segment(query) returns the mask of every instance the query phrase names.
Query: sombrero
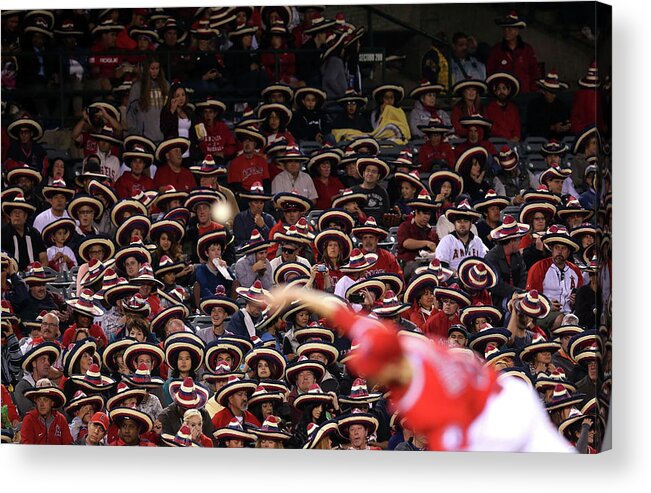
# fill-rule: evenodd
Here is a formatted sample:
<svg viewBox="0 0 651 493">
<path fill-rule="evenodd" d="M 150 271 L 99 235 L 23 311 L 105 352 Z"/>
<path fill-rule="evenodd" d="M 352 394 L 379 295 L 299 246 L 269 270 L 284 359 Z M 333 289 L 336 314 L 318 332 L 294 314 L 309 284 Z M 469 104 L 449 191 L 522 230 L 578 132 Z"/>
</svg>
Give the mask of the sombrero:
<svg viewBox="0 0 651 493">
<path fill-rule="evenodd" d="M 210 396 L 208 390 L 201 386 L 195 384 L 194 380 L 190 377 L 187 377 L 181 381 L 180 379 L 171 381 L 169 385 L 169 392 L 175 404 L 185 409 L 202 409 Z"/>
<path fill-rule="evenodd" d="M 558 384 L 554 389 L 551 400 L 545 404 L 545 409 L 549 412 L 575 406 L 579 404 L 583 401 L 585 394 L 579 393 L 570 394 L 566 388 L 562 385 Z"/>
<path fill-rule="evenodd" d="M 519 17 L 518 13 L 514 10 L 511 10 L 504 18 L 496 19 L 495 22 L 498 26 L 503 27 L 524 28 L 528 25 L 525 20 Z"/>
<path fill-rule="evenodd" d="M 594 136 L 596 137 L 598 142 L 599 146 L 601 146 L 601 139 L 600 134 L 596 126 L 594 124 L 588 126 L 581 131 L 576 137 L 575 141 L 573 145 L 573 154 L 579 154 L 582 150 L 584 145 Z"/>
<path fill-rule="evenodd" d="M 53 237 L 54 233 L 61 229 L 66 230 L 66 239 L 64 240 L 64 244 L 68 244 L 76 230 L 76 223 L 71 218 L 62 218 L 54 221 L 45 226 L 41 231 L 41 235 L 46 246 L 47 247 L 53 246 L 54 242 Z"/>
<path fill-rule="evenodd" d="M 343 231 L 334 228 L 330 228 L 322 231 L 317 235 L 314 241 L 317 250 L 322 258 L 326 258 L 326 247 L 329 241 L 336 241 L 340 247 L 340 255 L 341 259 L 348 259 L 353 248 L 353 244 L 348 234 Z"/>
<path fill-rule="evenodd" d="M 265 147 L 266 143 L 266 137 L 259 131 L 257 127 L 250 125 L 245 125 L 241 124 L 235 127 L 234 132 L 235 136 L 241 141 L 248 139 L 252 141 L 257 144 L 255 148 L 261 148 Z"/>
<path fill-rule="evenodd" d="M 519 223 L 509 214 L 505 215 L 501 225 L 491 231 L 490 238 L 499 242 L 520 238 L 526 235 L 531 228 L 528 224 L 523 223 Z"/>
<path fill-rule="evenodd" d="M 366 380 L 361 378 L 356 378 L 352 384 L 350 395 L 346 396 L 339 396 L 338 400 L 340 404 L 345 404 L 354 407 L 360 405 L 369 405 L 378 401 L 382 398 L 382 393 L 369 393 Z"/>
<path fill-rule="evenodd" d="M 314 449 L 324 437 L 333 435 L 338 429 L 336 420 L 330 420 L 321 424 L 320 426 L 314 423 L 310 423 L 307 428 L 308 439 L 302 448 L 305 449 Z"/>
<path fill-rule="evenodd" d="M 345 299 L 350 300 L 351 296 L 359 293 L 363 290 L 367 290 L 375 295 L 375 300 L 380 300 L 385 295 L 386 287 L 383 281 L 376 279 L 361 278 L 345 290 Z"/>
<path fill-rule="evenodd" d="M 75 342 L 75 343 L 69 345 L 67 349 L 64 350 L 62 360 L 63 372 L 67 377 L 71 377 L 73 374 L 73 369 L 78 361 L 84 353 L 88 352 L 93 359 L 97 351 L 97 345 L 95 339 L 90 337 Z"/>
<path fill-rule="evenodd" d="M 37 141 L 43 136 L 44 132 L 42 125 L 35 120 L 29 117 L 25 116 L 12 121 L 7 127 L 7 132 L 12 139 L 17 140 L 19 139 L 19 130 L 22 128 L 27 128 L 32 131 L 32 137 L 34 141 Z"/>
<path fill-rule="evenodd" d="M 314 360 L 310 360 L 304 356 L 299 356 L 295 361 L 286 366 L 285 379 L 290 385 L 296 385 L 296 379 L 299 373 L 306 370 L 313 372 L 316 382 L 320 382 L 325 374 L 326 370 L 325 365 L 319 361 Z"/>
<path fill-rule="evenodd" d="M 260 233 L 257 229 L 253 229 L 251 233 L 250 240 L 242 247 L 237 252 L 242 255 L 246 255 L 261 251 L 266 251 L 270 247 L 271 243 L 270 241 L 262 237 Z"/>
<path fill-rule="evenodd" d="M 332 203 L 332 208 L 343 208 L 344 205 L 353 202 L 355 202 L 361 205 L 365 205 L 368 199 L 367 195 L 359 192 L 355 192 L 351 189 L 345 189 L 340 194 L 333 198 Z"/>
<path fill-rule="evenodd" d="M 224 249 L 226 245 L 227 235 L 227 231 L 224 229 L 213 231 L 200 237 L 196 247 L 197 254 L 199 258 L 205 262 L 209 261 L 208 260 L 208 249 L 212 244 L 218 243 L 222 245 L 222 249 Z"/>
<path fill-rule="evenodd" d="M 550 373 L 542 372 L 538 373 L 535 384 L 535 389 L 540 392 L 544 392 L 547 390 L 553 390 L 558 385 L 562 385 L 565 389 L 571 393 L 576 392 L 576 387 L 567 380 L 564 370 L 559 367 Z"/>
<path fill-rule="evenodd" d="M 132 372 L 136 372 L 139 369 L 136 365 L 137 358 L 141 355 L 150 355 L 152 362 L 151 370 L 154 371 L 165 361 L 165 354 L 161 348 L 154 344 L 146 342 L 137 342 L 130 345 L 125 349 L 123 356 L 124 363 Z"/>
<path fill-rule="evenodd" d="M 300 344 L 297 349 L 297 356 L 306 356 L 309 360 L 312 354 L 317 353 L 324 355 L 326 359 L 326 366 L 329 366 L 336 362 L 339 358 L 339 351 L 332 343 L 318 340 L 311 340 L 311 341 Z"/>
<path fill-rule="evenodd" d="M 273 93 L 278 92 L 284 94 L 286 102 L 291 102 L 293 98 L 294 93 L 292 87 L 286 84 L 280 82 L 276 82 L 265 87 L 260 93 L 264 101 L 268 101 L 268 97 Z"/>
<path fill-rule="evenodd" d="M 561 81 L 557 73 L 553 71 L 546 73 L 544 78 L 536 80 L 536 84 L 542 89 L 546 91 L 555 93 L 560 91 L 564 89 L 568 89 L 569 85 L 565 82 Z"/>
<path fill-rule="evenodd" d="M 14 209 L 19 209 L 24 211 L 28 216 L 36 211 L 36 207 L 30 203 L 26 202 L 24 196 L 22 192 L 17 193 L 13 199 L 9 200 L 4 200 L 2 204 L 2 212 L 9 216 Z"/>
<path fill-rule="evenodd" d="M 178 137 L 165 140 L 158 145 L 155 152 L 155 157 L 156 161 L 161 162 L 165 162 L 166 159 L 165 156 L 167 152 L 175 148 L 180 148 L 181 152 L 184 153 L 190 148 L 190 142 L 188 139 L 181 137 Z"/>
<path fill-rule="evenodd" d="M 431 174 L 428 180 L 429 189 L 434 197 L 439 194 L 442 186 L 445 182 L 449 182 L 451 184 L 452 190 L 450 197 L 452 200 L 463 192 L 464 186 L 463 178 L 457 173 L 452 171 L 443 170 L 437 171 Z"/>
<path fill-rule="evenodd" d="M 116 355 L 120 352 L 125 350 L 128 346 L 138 341 L 134 339 L 130 338 L 126 338 L 117 340 L 110 343 L 105 347 L 102 353 L 102 360 L 103 366 L 112 372 L 117 372 L 119 368 L 115 360 Z"/>
<path fill-rule="evenodd" d="M 150 264 L 148 263 L 143 263 L 140 268 L 136 277 L 130 279 L 130 283 L 137 286 L 148 285 L 159 288 L 164 288 L 164 284 L 156 278 Z"/>
<path fill-rule="evenodd" d="M 473 114 L 473 115 L 462 117 L 460 118 L 459 123 L 462 127 L 468 128 L 472 126 L 482 127 L 488 130 L 492 127 L 492 122 L 480 114 Z"/>
<path fill-rule="evenodd" d="M 23 392 L 24 397 L 34 402 L 35 402 L 38 397 L 45 397 L 50 398 L 53 402 L 53 408 L 58 409 L 64 407 L 67 401 L 66 397 L 62 390 L 55 386 L 47 379 L 42 379 L 36 382 L 36 387 Z M 42 385 L 38 386 L 40 382 Z"/>
<path fill-rule="evenodd" d="M 319 32 L 329 30 L 335 27 L 336 23 L 335 19 L 326 19 L 320 15 L 313 18 L 310 26 L 303 30 L 304 34 L 314 35 Z"/>
<path fill-rule="evenodd" d="M 94 303 L 93 292 L 89 289 L 83 289 L 78 298 L 66 300 L 66 304 L 71 307 L 76 311 L 93 318 L 101 316 L 104 314 L 104 310 Z"/>
<path fill-rule="evenodd" d="M 355 102 L 360 108 L 366 105 L 368 101 L 366 97 L 356 91 L 352 88 L 348 88 L 344 94 L 344 96 L 337 99 L 336 102 L 342 105 L 344 105 L 350 102 Z"/>
<path fill-rule="evenodd" d="M 514 361 L 516 357 L 516 351 L 515 349 L 504 346 L 500 349 L 494 343 L 490 343 L 485 346 L 484 353 L 485 366 L 490 366 L 494 367 L 499 362 L 505 358 L 509 358 Z"/>
<path fill-rule="evenodd" d="M 125 27 L 116 23 L 110 18 L 104 20 L 97 25 L 90 31 L 93 36 L 100 34 L 111 32 L 120 33 Z"/>
<path fill-rule="evenodd" d="M 440 283 L 437 278 L 432 272 L 423 272 L 413 277 L 405 290 L 404 297 L 405 301 L 412 304 L 416 301 L 416 297 L 422 289 L 429 288 L 434 292 Z"/>
<path fill-rule="evenodd" d="M 267 201 L 272 199 L 272 195 L 265 193 L 263 186 L 261 182 L 257 181 L 252 184 L 248 192 L 247 191 L 239 192 L 238 195 L 241 199 L 254 200 Z"/>
<path fill-rule="evenodd" d="M 322 232 L 327 229 L 332 228 L 336 228 L 342 232 L 348 237 L 349 237 L 353 230 L 355 223 L 355 221 L 351 214 L 343 209 L 336 209 L 332 208 L 324 211 L 318 218 L 317 225 L 318 230 Z"/>
<path fill-rule="evenodd" d="M 96 140 L 101 140 L 112 144 L 121 147 L 123 144 L 123 142 L 115 136 L 116 134 L 113 128 L 108 125 L 104 125 L 99 133 L 91 133 L 89 136 Z"/>
<path fill-rule="evenodd" d="M 248 352 L 244 360 L 245 364 L 251 369 L 254 369 L 259 361 L 264 360 L 268 362 L 271 373 L 271 379 L 281 379 L 285 373 L 286 363 L 284 356 L 278 351 L 272 348 L 258 347 Z"/>
<path fill-rule="evenodd" d="M 13 168 L 6 172 L 6 179 L 7 183 L 11 186 L 16 185 L 19 178 L 25 177 L 31 180 L 35 185 L 41 182 L 43 178 L 40 172 L 36 169 L 31 167 L 26 164 L 19 165 Z"/>
<path fill-rule="evenodd" d="M 216 118 L 218 118 L 225 113 L 226 109 L 226 104 L 221 101 L 213 98 L 214 97 L 209 96 L 204 100 L 196 103 L 195 106 L 197 110 L 211 109 L 215 110 L 216 114 Z"/>
<path fill-rule="evenodd" d="M 411 305 L 407 303 L 401 303 L 398 299 L 396 294 L 391 290 L 387 290 L 384 294 L 380 305 L 376 305 L 372 308 L 372 312 L 381 318 L 392 318 L 408 311 L 411 309 Z"/>
<path fill-rule="evenodd" d="M 219 338 L 208 344 L 205 349 L 205 368 L 215 374 L 218 366 L 218 355 L 221 353 L 228 353 L 231 357 L 233 361 L 231 371 L 236 371 L 240 366 L 243 359 L 243 351 L 241 346 L 232 341 L 226 340 Z"/>
<path fill-rule="evenodd" d="M 504 83 L 505 85 L 510 86 L 510 93 L 509 98 L 515 98 L 519 94 L 520 90 L 520 83 L 516 76 L 512 74 L 505 72 L 497 72 L 487 77 L 485 82 L 488 88 L 490 89 L 500 83 Z"/>
<path fill-rule="evenodd" d="M 93 408 L 93 413 L 101 410 L 104 406 L 104 398 L 100 394 L 96 394 L 88 396 L 82 391 L 80 390 L 75 392 L 72 401 L 71 399 L 65 409 L 66 413 L 71 416 L 74 416 L 77 411 L 82 407 L 86 405 L 91 405 Z"/>
<path fill-rule="evenodd" d="M 473 222 L 480 218 L 482 216 L 473 209 L 467 199 L 465 199 L 454 207 L 448 209 L 445 213 L 446 218 L 453 223 L 458 220 L 463 219 Z"/>
<path fill-rule="evenodd" d="M 376 279 L 382 281 L 387 287 L 387 289 L 393 291 L 397 295 L 401 294 L 404 289 L 405 285 L 403 278 L 397 274 L 386 272 L 388 273 L 377 273 L 367 277 L 367 279 Z"/>
<path fill-rule="evenodd" d="M 372 98 L 378 103 L 376 104 L 381 104 L 384 93 L 388 91 L 393 91 L 395 98 L 394 104 L 397 105 L 401 102 L 404 97 L 404 89 L 402 86 L 393 84 L 384 84 L 374 89 L 371 94 Z"/>
<path fill-rule="evenodd" d="M 146 215 L 141 215 L 134 215 L 125 220 L 118 228 L 115 234 L 116 241 L 119 246 L 127 246 L 132 238 L 132 233 L 134 229 L 139 229 L 142 233 L 142 238 L 146 238 L 148 236 L 151 225 L 151 219 Z"/>
<path fill-rule="evenodd" d="M 257 383 L 253 380 L 245 379 L 241 379 L 236 376 L 232 375 L 228 379 L 227 383 L 215 394 L 215 399 L 217 403 L 225 407 L 228 407 L 228 398 L 234 394 L 244 390 L 249 398 L 255 391 L 257 387 Z"/>
<path fill-rule="evenodd" d="M 222 193 L 210 188 L 194 188 L 189 194 L 183 205 L 188 210 L 195 212 L 196 207 L 200 204 L 206 204 L 211 207 L 216 201 L 226 201 L 226 197 Z"/>
<path fill-rule="evenodd" d="M 423 187 L 418 194 L 417 198 L 413 199 L 405 204 L 415 210 L 430 212 L 430 213 L 439 208 L 441 204 L 437 202 L 434 202 L 432 198 L 424 187 Z"/>
<path fill-rule="evenodd" d="M 544 295 L 535 290 L 531 290 L 518 296 L 514 302 L 516 310 L 525 315 L 537 319 L 542 319 L 546 317 L 551 310 L 551 303 Z"/>
<path fill-rule="evenodd" d="M 100 200 L 85 193 L 79 193 L 70 201 L 67 207 L 67 210 L 71 218 L 79 220 L 79 209 L 84 206 L 89 207 L 94 210 L 94 217 L 95 221 L 99 220 L 103 214 L 105 209 L 103 204 Z"/>
<path fill-rule="evenodd" d="M 145 152 L 153 156 L 156 148 L 156 144 L 149 139 L 143 136 L 139 135 L 130 135 L 124 139 L 123 143 L 125 151 L 132 151 L 139 147 L 140 148 L 145 150 Z"/>
<path fill-rule="evenodd" d="M 301 212 L 308 212 L 313 206 L 312 202 L 307 198 L 292 192 L 281 192 L 273 195 L 273 204 L 276 209 L 283 210 L 297 210 Z"/>
<path fill-rule="evenodd" d="M 578 80 L 578 85 L 584 88 L 591 89 L 596 89 L 600 87 L 601 83 L 599 78 L 598 69 L 596 61 L 593 61 L 588 69 L 587 74 Z"/>
<path fill-rule="evenodd" d="M 376 221 L 374 217 L 370 216 L 362 226 L 357 227 L 353 228 L 352 233 L 355 236 L 360 239 L 365 235 L 373 235 L 378 237 L 379 241 L 385 240 L 388 236 L 388 232 L 384 229 L 378 226 Z"/>
<path fill-rule="evenodd" d="M 570 196 L 567 199 L 565 206 L 557 210 L 557 216 L 562 220 L 566 220 L 570 215 L 578 214 L 582 216 L 582 222 L 586 221 L 594 215 L 594 211 L 592 210 L 585 209 L 575 197 Z M 573 238 L 575 237 L 571 235 Z"/>
<path fill-rule="evenodd" d="M 339 436 L 345 440 L 349 440 L 348 433 L 349 427 L 354 424 L 359 424 L 365 426 L 368 432 L 368 436 L 373 435 L 377 430 L 379 426 L 379 423 L 376 417 L 369 413 L 357 412 L 353 412 L 341 416 L 337 419 L 337 423 Z"/>
<path fill-rule="evenodd" d="M 542 213 L 546 218 L 548 223 L 552 220 L 556 213 L 557 207 L 553 204 L 549 202 L 536 201 L 534 202 L 525 203 L 520 211 L 520 221 L 528 225 L 532 223 L 534 219 L 532 219 L 536 212 Z"/>
<path fill-rule="evenodd" d="M 479 257 L 473 256 L 469 256 L 462 259 L 458 267 L 458 276 L 464 286 L 471 290 L 481 291 L 485 289 L 490 289 L 496 286 L 499 280 L 497 272 L 491 265 Z"/>
<path fill-rule="evenodd" d="M 551 251 L 552 246 L 555 244 L 562 244 L 566 246 L 574 253 L 578 252 L 581 248 L 578 244 L 568 233 L 565 227 L 557 225 L 551 225 L 541 239 L 546 248 Z"/>
<path fill-rule="evenodd" d="M 502 314 L 497 307 L 490 305 L 471 305 L 463 308 L 460 313 L 460 320 L 463 325 L 467 327 L 471 327 L 474 321 L 478 318 L 484 318 L 488 319 L 489 323 L 494 326 L 498 324 L 502 319 Z"/>
<path fill-rule="evenodd" d="M 452 94 L 457 97 L 462 97 L 462 93 L 464 89 L 469 88 L 475 88 L 480 96 L 487 92 L 488 88 L 485 82 L 480 80 L 474 79 L 464 79 L 460 80 L 454 84 L 451 90 Z"/>
<path fill-rule="evenodd" d="M 294 92 L 294 102 L 297 104 L 303 104 L 303 100 L 308 94 L 314 95 L 317 101 L 316 104 L 316 108 L 320 107 L 327 98 L 326 92 L 318 88 L 314 87 L 301 87 Z"/>
<path fill-rule="evenodd" d="M 91 392 L 105 392 L 115 386 L 117 382 L 113 379 L 101 374 L 99 365 L 92 363 L 84 375 L 73 375 L 69 378 L 79 387 L 81 387 Z"/>
<path fill-rule="evenodd" d="M 489 207 L 493 206 L 497 206 L 500 211 L 504 209 L 509 206 L 511 202 L 509 198 L 505 196 L 498 196 L 494 189 L 489 189 L 486 193 L 485 198 L 475 202 L 473 206 L 477 211 L 482 212 L 486 212 Z"/>
<path fill-rule="evenodd" d="M 428 265 L 419 267 L 414 271 L 416 275 L 424 273 L 430 273 L 435 276 L 439 283 L 443 283 L 448 281 L 454 274 L 454 271 L 442 266 L 441 261 L 434 256 Z"/>
<path fill-rule="evenodd" d="M 117 407 L 110 411 L 109 412 L 109 416 L 112 422 L 116 424 L 119 428 L 124 420 L 132 420 L 138 425 L 141 435 L 149 432 L 153 427 L 153 422 L 149 415 L 144 412 L 131 408 Z"/>
<path fill-rule="evenodd" d="M 200 447 L 197 443 L 193 442 L 192 437 L 190 426 L 183 424 L 176 433 L 177 434 L 173 435 L 166 433 L 161 433 L 160 438 L 162 443 L 170 447 Z"/>
<path fill-rule="evenodd" d="M 305 276 L 309 277 L 310 272 L 309 268 L 302 264 L 298 262 L 283 262 L 278 266 L 274 272 L 274 284 L 279 285 L 288 282 L 288 275 L 300 276 L 299 277 Z"/>
<path fill-rule="evenodd" d="M 306 406 L 312 404 L 322 404 L 328 407 L 328 405 L 332 403 L 333 397 L 330 393 L 325 393 L 317 383 L 313 383 L 308 390 L 308 391 L 297 396 L 293 403 L 293 407 L 301 411 Z"/>
<path fill-rule="evenodd" d="M 361 136 L 353 139 L 348 145 L 346 150 L 350 149 L 353 153 L 353 154 L 357 154 L 357 158 L 364 157 L 373 157 L 378 155 L 380 150 L 380 145 L 378 141 L 374 138 L 369 136 Z M 361 149 L 367 149 L 364 151 Z"/>
<path fill-rule="evenodd" d="M 129 375 L 122 375 L 122 379 L 131 387 L 145 389 L 154 389 L 158 388 L 164 384 L 164 380 L 161 378 L 156 376 L 152 376 L 150 370 L 147 369 L 146 365 L 142 362 L 135 371 L 135 372 Z"/>
<path fill-rule="evenodd" d="M 452 126 L 446 125 L 444 123 L 439 117 L 431 117 L 426 125 L 418 125 L 417 127 L 422 133 L 426 135 L 437 134 L 444 135 L 448 134 L 452 130 Z"/>
<path fill-rule="evenodd" d="M 230 440 L 240 440 L 247 444 L 253 443 L 257 440 L 257 436 L 253 433 L 245 431 L 241 423 L 234 417 L 227 426 L 216 430 L 213 434 L 213 436 L 218 442 L 222 442 Z"/>
<path fill-rule="evenodd" d="M 375 265 L 378 259 L 378 255 L 373 253 L 363 254 L 361 250 L 356 248 L 352 250 L 348 263 L 341 266 L 340 270 L 345 273 L 352 272 L 361 272 L 370 268 Z"/>
<path fill-rule="evenodd" d="M 220 307 L 230 316 L 239 311 L 239 307 L 234 300 L 226 296 L 225 288 L 220 284 L 216 289 L 215 293 L 212 297 L 203 299 L 200 304 L 200 308 L 203 313 L 210 316 L 213 308 Z"/>
<path fill-rule="evenodd" d="M 105 207 L 107 209 L 113 207 L 118 201 L 117 195 L 115 193 L 110 187 L 96 180 L 92 179 L 87 186 L 89 195 L 95 197 L 104 199 Z"/>
<path fill-rule="evenodd" d="M 189 194 L 184 191 L 177 191 L 173 185 L 165 185 L 160 192 L 152 202 L 152 206 L 154 206 L 162 210 L 168 206 L 170 202 L 177 200 L 181 203 L 184 203 L 187 198 Z"/>
<path fill-rule="evenodd" d="M 361 157 L 357 159 L 356 164 L 357 170 L 361 177 L 363 176 L 364 170 L 370 165 L 374 165 L 378 168 L 379 174 L 378 181 L 381 181 L 389 175 L 390 171 L 390 167 L 386 162 L 381 159 L 374 157 Z"/>
<path fill-rule="evenodd" d="M 260 304 L 268 305 L 270 293 L 262 287 L 262 283 L 257 279 L 249 288 L 243 287 L 236 288 L 237 294 L 246 300 L 253 303 Z"/>
<path fill-rule="evenodd" d="M 532 340 L 531 344 L 527 345 L 520 351 L 519 356 L 520 360 L 524 363 L 530 362 L 536 353 L 545 352 L 554 353 L 561 349 L 560 343 L 553 341 L 547 341 L 543 336 L 537 336 Z"/>
<path fill-rule="evenodd" d="M 418 191 L 424 190 L 425 186 L 417 170 L 413 170 L 408 173 L 400 172 L 396 172 L 394 175 L 394 179 L 396 182 L 398 184 L 404 181 L 410 184 Z"/>
<path fill-rule="evenodd" d="M 285 442 L 291 438 L 291 434 L 280 429 L 280 418 L 271 414 L 264 421 L 261 428 L 253 429 L 252 433 L 256 435 L 261 440 L 268 440 L 281 441 Z"/>
<path fill-rule="evenodd" d="M 497 155 L 496 158 L 501 168 L 506 171 L 516 170 L 519 164 L 519 158 L 517 153 L 507 145 L 502 146 Z"/>
<path fill-rule="evenodd" d="M 298 342 L 299 345 L 314 340 L 334 344 L 335 338 L 334 332 L 330 329 L 322 325 L 318 322 L 311 322 L 308 326 L 300 329 L 295 329 L 294 336 Z"/>
<path fill-rule="evenodd" d="M 489 155 L 487 150 L 483 147 L 479 146 L 475 146 L 468 149 L 463 152 L 457 159 L 454 167 L 454 171 L 460 174 L 463 174 L 469 170 L 473 160 L 475 159 L 479 160 L 482 167 Z"/>
<path fill-rule="evenodd" d="M 433 93 L 438 94 L 445 90 L 444 86 L 440 84 L 433 84 L 426 80 L 420 82 L 420 84 L 410 91 L 409 96 L 413 99 L 418 99 L 422 95 L 429 93 Z"/>
<path fill-rule="evenodd" d="M 43 197 L 47 199 L 52 199 L 55 195 L 60 194 L 64 195 L 66 201 L 70 201 L 75 195 L 75 189 L 67 187 L 65 181 L 62 179 L 56 179 L 49 185 L 43 187 L 42 192 Z"/>
<path fill-rule="evenodd" d="M 285 127 L 289 124 L 292 119 L 292 111 L 288 107 L 283 104 L 277 103 L 268 103 L 264 104 L 258 108 L 258 118 L 266 120 L 271 113 L 276 113 L 281 120 L 281 127 Z"/>
<path fill-rule="evenodd" d="M 448 286 L 440 286 L 435 289 L 435 295 L 436 299 L 440 301 L 444 299 L 450 299 L 454 301 L 458 304 L 461 309 L 472 304 L 470 296 L 464 291 L 456 284 L 452 284 Z"/>
<path fill-rule="evenodd" d="M 61 349 L 59 345 L 53 342 L 44 342 L 35 346 L 25 353 L 22 358 L 21 367 L 25 373 L 32 372 L 31 363 L 43 355 L 47 355 L 51 366 L 56 362 L 61 354 Z"/>
<path fill-rule="evenodd" d="M 471 336 L 468 341 L 468 348 L 477 352 L 481 355 L 484 356 L 488 345 L 491 344 L 500 349 L 509 339 L 511 333 L 507 328 L 494 327 L 486 322 L 479 331 Z"/>
<path fill-rule="evenodd" d="M 27 266 L 28 269 L 23 280 L 28 286 L 46 284 L 54 281 L 56 277 L 51 275 L 47 275 L 42 265 L 38 262 L 34 262 Z"/>
<path fill-rule="evenodd" d="M 125 199 L 120 201 L 113 206 L 111 210 L 111 221 L 114 227 L 117 228 L 121 225 L 126 218 L 126 214 L 133 215 L 148 215 L 147 207 L 141 202 L 132 198 L 130 199 Z"/>
</svg>

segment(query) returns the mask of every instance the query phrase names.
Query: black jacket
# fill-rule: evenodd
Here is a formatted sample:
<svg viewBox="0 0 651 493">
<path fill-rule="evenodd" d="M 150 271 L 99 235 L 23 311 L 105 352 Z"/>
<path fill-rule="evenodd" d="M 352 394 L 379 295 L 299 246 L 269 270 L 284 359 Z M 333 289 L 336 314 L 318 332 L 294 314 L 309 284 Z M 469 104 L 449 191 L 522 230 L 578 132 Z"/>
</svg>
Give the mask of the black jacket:
<svg viewBox="0 0 651 493">
<path fill-rule="evenodd" d="M 158 418 L 162 425 L 162 433 L 173 435 L 175 435 L 181 427 L 183 423 L 183 414 L 179 413 L 179 409 L 176 403 L 172 403 L 161 411 Z M 203 434 L 211 438 L 214 430 L 214 428 L 210 416 L 205 409 L 199 409 L 203 419 L 202 430 Z"/>
<path fill-rule="evenodd" d="M 503 247 L 498 244 L 487 253 L 484 260 L 490 263 L 499 274 L 499 281 L 495 287 L 490 290 L 494 305 L 500 307 L 503 300 L 510 299 L 513 293 L 518 289 L 525 289 L 527 278 L 527 269 L 521 254 L 517 253 L 512 254 L 510 260 L 510 266 L 507 262 Z"/>
</svg>

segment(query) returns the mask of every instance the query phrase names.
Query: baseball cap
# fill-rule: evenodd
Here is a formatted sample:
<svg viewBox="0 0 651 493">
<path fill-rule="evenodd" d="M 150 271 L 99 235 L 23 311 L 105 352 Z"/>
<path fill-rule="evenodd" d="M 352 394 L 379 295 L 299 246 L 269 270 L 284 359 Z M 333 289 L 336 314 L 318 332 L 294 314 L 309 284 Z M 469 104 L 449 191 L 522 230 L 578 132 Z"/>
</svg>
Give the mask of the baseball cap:
<svg viewBox="0 0 651 493">
<path fill-rule="evenodd" d="M 90 422 L 99 424 L 103 427 L 105 432 L 108 430 L 109 424 L 109 420 L 108 416 L 104 413 L 100 412 L 96 412 L 92 417 Z"/>
</svg>

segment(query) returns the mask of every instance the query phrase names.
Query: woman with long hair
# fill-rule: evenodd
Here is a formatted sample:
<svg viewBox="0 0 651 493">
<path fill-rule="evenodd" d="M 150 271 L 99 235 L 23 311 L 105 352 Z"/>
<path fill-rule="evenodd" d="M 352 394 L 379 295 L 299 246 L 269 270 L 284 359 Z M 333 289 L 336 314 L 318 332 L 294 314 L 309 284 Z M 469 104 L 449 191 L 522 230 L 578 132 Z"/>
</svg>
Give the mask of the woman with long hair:
<svg viewBox="0 0 651 493">
<path fill-rule="evenodd" d="M 165 140 L 180 137 L 189 139 L 191 143 L 190 149 L 186 150 L 183 154 L 184 159 L 189 157 L 191 152 L 195 152 L 198 147 L 198 137 L 195 128 L 200 122 L 189 103 L 189 99 L 184 85 L 179 81 L 174 81 L 171 85 L 166 101 L 160 113 L 160 129 Z"/>
<path fill-rule="evenodd" d="M 314 267 L 312 271 L 316 270 L 314 283 L 316 289 L 333 292 L 336 284 L 339 279 L 343 277 L 340 267 L 347 263 L 351 251 L 353 246 L 349 236 L 344 232 L 334 228 L 330 228 L 324 230 L 315 237 L 314 243 L 317 249 L 321 263 Z M 319 265 L 326 268 L 323 272 L 319 271 Z"/>
<path fill-rule="evenodd" d="M 481 96 L 487 92 L 487 85 L 482 81 L 470 79 L 457 82 L 452 88 L 452 93 L 461 99 L 452 107 L 451 120 L 455 132 L 458 136 L 465 137 L 469 131 L 460 124 L 460 118 L 467 117 L 483 113 L 484 108 L 481 102 Z"/>
<path fill-rule="evenodd" d="M 140 135 L 146 137 L 158 145 L 163 139 L 163 134 L 160 129 L 160 113 L 169 91 L 169 85 L 165 78 L 164 70 L 158 58 L 152 57 L 146 60 L 143 67 L 141 79 L 133 83 L 130 91 L 127 112 L 127 127 L 131 135 Z"/>
</svg>

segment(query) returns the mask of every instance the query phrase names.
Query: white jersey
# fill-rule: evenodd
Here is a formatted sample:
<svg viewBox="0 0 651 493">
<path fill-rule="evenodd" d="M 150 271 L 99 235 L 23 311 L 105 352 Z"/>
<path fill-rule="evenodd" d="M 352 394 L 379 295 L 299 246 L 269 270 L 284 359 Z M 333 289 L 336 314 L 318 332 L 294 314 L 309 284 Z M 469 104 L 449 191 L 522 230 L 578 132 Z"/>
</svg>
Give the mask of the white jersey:
<svg viewBox="0 0 651 493">
<path fill-rule="evenodd" d="M 442 263 L 446 263 L 450 268 L 456 272 L 459 264 L 464 257 L 475 256 L 482 258 L 486 255 L 488 249 L 479 237 L 471 233 L 471 238 L 466 245 L 458 239 L 456 233 L 451 233 L 442 238 L 436 248 L 435 255 Z"/>
</svg>

